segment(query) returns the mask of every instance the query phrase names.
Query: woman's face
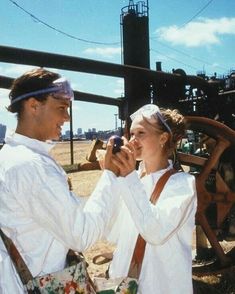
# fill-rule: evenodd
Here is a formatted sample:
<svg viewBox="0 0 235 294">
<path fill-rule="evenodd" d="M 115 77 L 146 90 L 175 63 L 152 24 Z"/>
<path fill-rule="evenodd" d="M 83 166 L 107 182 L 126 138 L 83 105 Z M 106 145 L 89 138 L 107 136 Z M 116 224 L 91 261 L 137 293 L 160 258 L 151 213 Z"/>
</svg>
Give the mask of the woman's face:
<svg viewBox="0 0 235 294">
<path fill-rule="evenodd" d="M 161 133 L 163 132 L 159 130 L 157 126 L 157 121 L 156 123 L 156 127 L 154 127 L 145 120 L 140 116 L 134 119 L 131 125 L 130 132 L 130 142 L 134 147 L 136 151 L 136 154 L 137 160 L 142 160 L 147 161 L 152 159 L 160 155 L 164 156 L 163 148 L 161 146 L 165 143 L 165 139 L 164 138 L 166 133 Z"/>
</svg>

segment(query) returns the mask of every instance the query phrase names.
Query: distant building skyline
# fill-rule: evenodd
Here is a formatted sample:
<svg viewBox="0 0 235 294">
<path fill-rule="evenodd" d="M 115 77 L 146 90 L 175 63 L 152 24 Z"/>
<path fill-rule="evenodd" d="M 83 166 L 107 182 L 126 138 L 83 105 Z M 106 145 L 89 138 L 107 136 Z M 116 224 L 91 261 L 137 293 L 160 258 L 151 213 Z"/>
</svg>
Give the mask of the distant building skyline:
<svg viewBox="0 0 235 294">
<path fill-rule="evenodd" d="M 73 132 L 73 137 L 76 138 L 76 137 L 81 138 L 91 139 L 96 138 L 105 138 L 105 139 L 112 135 L 117 133 L 121 133 L 121 128 L 119 128 L 115 131 L 116 130 L 101 130 L 97 131 L 96 128 L 88 128 L 86 132 L 85 130 L 84 133 L 82 128 L 77 128 L 77 131 Z M 7 127 L 6 125 L 0 123 L 0 143 L 3 143 L 4 141 L 5 136 Z M 61 138 L 66 139 L 70 139 L 70 128 L 69 130 L 65 130 L 65 131 L 61 133 Z"/>
<path fill-rule="evenodd" d="M 3 142 L 3 141 L 5 137 L 6 129 L 6 125 L 0 124 L 0 143 Z"/>
</svg>

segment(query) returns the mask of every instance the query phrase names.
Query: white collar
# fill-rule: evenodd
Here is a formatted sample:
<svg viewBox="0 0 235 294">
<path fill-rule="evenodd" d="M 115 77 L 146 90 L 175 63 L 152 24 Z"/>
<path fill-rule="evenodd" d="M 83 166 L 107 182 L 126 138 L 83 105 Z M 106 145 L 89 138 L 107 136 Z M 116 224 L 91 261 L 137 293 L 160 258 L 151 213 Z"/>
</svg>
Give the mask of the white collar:
<svg viewBox="0 0 235 294">
<path fill-rule="evenodd" d="M 10 144 L 19 145 L 23 145 L 29 148 L 39 152 L 41 153 L 48 154 L 50 150 L 54 147 L 56 143 L 51 141 L 41 141 L 34 139 L 28 137 L 17 133 L 15 131 L 7 129 L 6 135 L 5 138 L 5 143 Z"/>
<path fill-rule="evenodd" d="M 173 164 L 172 160 L 168 159 L 168 161 L 169 165 L 164 169 L 159 170 L 151 173 L 149 174 L 152 175 L 154 177 L 158 177 L 163 174 L 168 170 L 173 168 Z M 138 172 L 141 176 L 142 173 L 145 169 L 143 161 L 141 161 L 139 165 Z"/>
</svg>

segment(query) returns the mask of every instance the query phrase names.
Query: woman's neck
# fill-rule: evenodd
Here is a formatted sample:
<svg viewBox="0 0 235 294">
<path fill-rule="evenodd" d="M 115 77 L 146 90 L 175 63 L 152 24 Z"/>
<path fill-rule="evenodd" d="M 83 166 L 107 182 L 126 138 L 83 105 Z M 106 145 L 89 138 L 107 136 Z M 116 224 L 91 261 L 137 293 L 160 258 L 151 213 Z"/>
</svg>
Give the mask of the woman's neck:
<svg viewBox="0 0 235 294">
<path fill-rule="evenodd" d="M 145 172 L 148 174 L 165 169 L 169 166 L 168 158 L 164 157 L 160 158 L 156 158 L 158 159 L 148 161 L 144 161 Z"/>
</svg>

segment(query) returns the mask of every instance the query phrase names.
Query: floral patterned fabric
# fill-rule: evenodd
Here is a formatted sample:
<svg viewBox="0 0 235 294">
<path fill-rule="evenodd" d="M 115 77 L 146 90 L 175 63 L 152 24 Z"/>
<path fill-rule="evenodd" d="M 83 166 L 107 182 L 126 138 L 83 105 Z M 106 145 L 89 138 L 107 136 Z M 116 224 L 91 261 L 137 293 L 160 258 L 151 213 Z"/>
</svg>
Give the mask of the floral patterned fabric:
<svg viewBox="0 0 235 294">
<path fill-rule="evenodd" d="M 84 261 L 82 261 L 79 263 L 66 268 L 62 271 L 35 278 L 29 281 L 25 287 L 28 293 L 57 294 L 91 294 L 96 293 L 93 287 L 90 282 L 89 277 L 86 270 L 86 265 Z"/>
<path fill-rule="evenodd" d="M 136 294 L 138 289 L 138 284 L 136 279 L 131 278 L 127 277 L 128 278 L 121 279 L 121 282 L 120 281 L 120 279 L 112 279 L 98 278 L 99 280 L 99 284 L 97 293 L 100 294 Z M 99 291 L 99 287 L 103 289 L 102 290 L 100 289 Z M 97 280 L 95 278 L 95 284 Z"/>
<path fill-rule="evenodd" d="M 30 294 L 96 294 L 136 294 L 138 287 L 137 281 L 135 279 L 127 278 L 123 279 L 119 284 L 115 286 L 110 289 L 103 290 L 96 292 L 94 288 L 93 283 L 91 282 L 86 270 L 86 266 L 83 261 L 78 264 L 69 267 L 60 272 L 58 272 L 39 277 L 34 278 L 28 282 L 25 286 L 26 291 Z M 110 281 L 106 279 L 102 282 L 109 281 L 110 286 Z"/>
<path fill-rule="evenodd" d="M 138 287 L 137 280 L 130 278 L 125 278 L 119 285 L 115 293 L 124 294 L 136 294 L 138 289 Z"/>
<path fill-rule="evenodd" d="M 87 270 L 87 264 L 83 255 L 70 249 L 67 254 L 66 260 L 67 266 L 65 269 L 60 271 L 33 278 L 31 273 L 11 239 L 6 236 L 0 228 L 0 235 L 14 264 L 24 286 L 25 291 L 30 294 L 114 294 L 136 294 L 138 287 L 137 280 L 132 278 L 106 279 L 100 279 L 99 285 L 91 280 Z M 102 289 L 98 289 L 100 285 Z"/>
</svg>

